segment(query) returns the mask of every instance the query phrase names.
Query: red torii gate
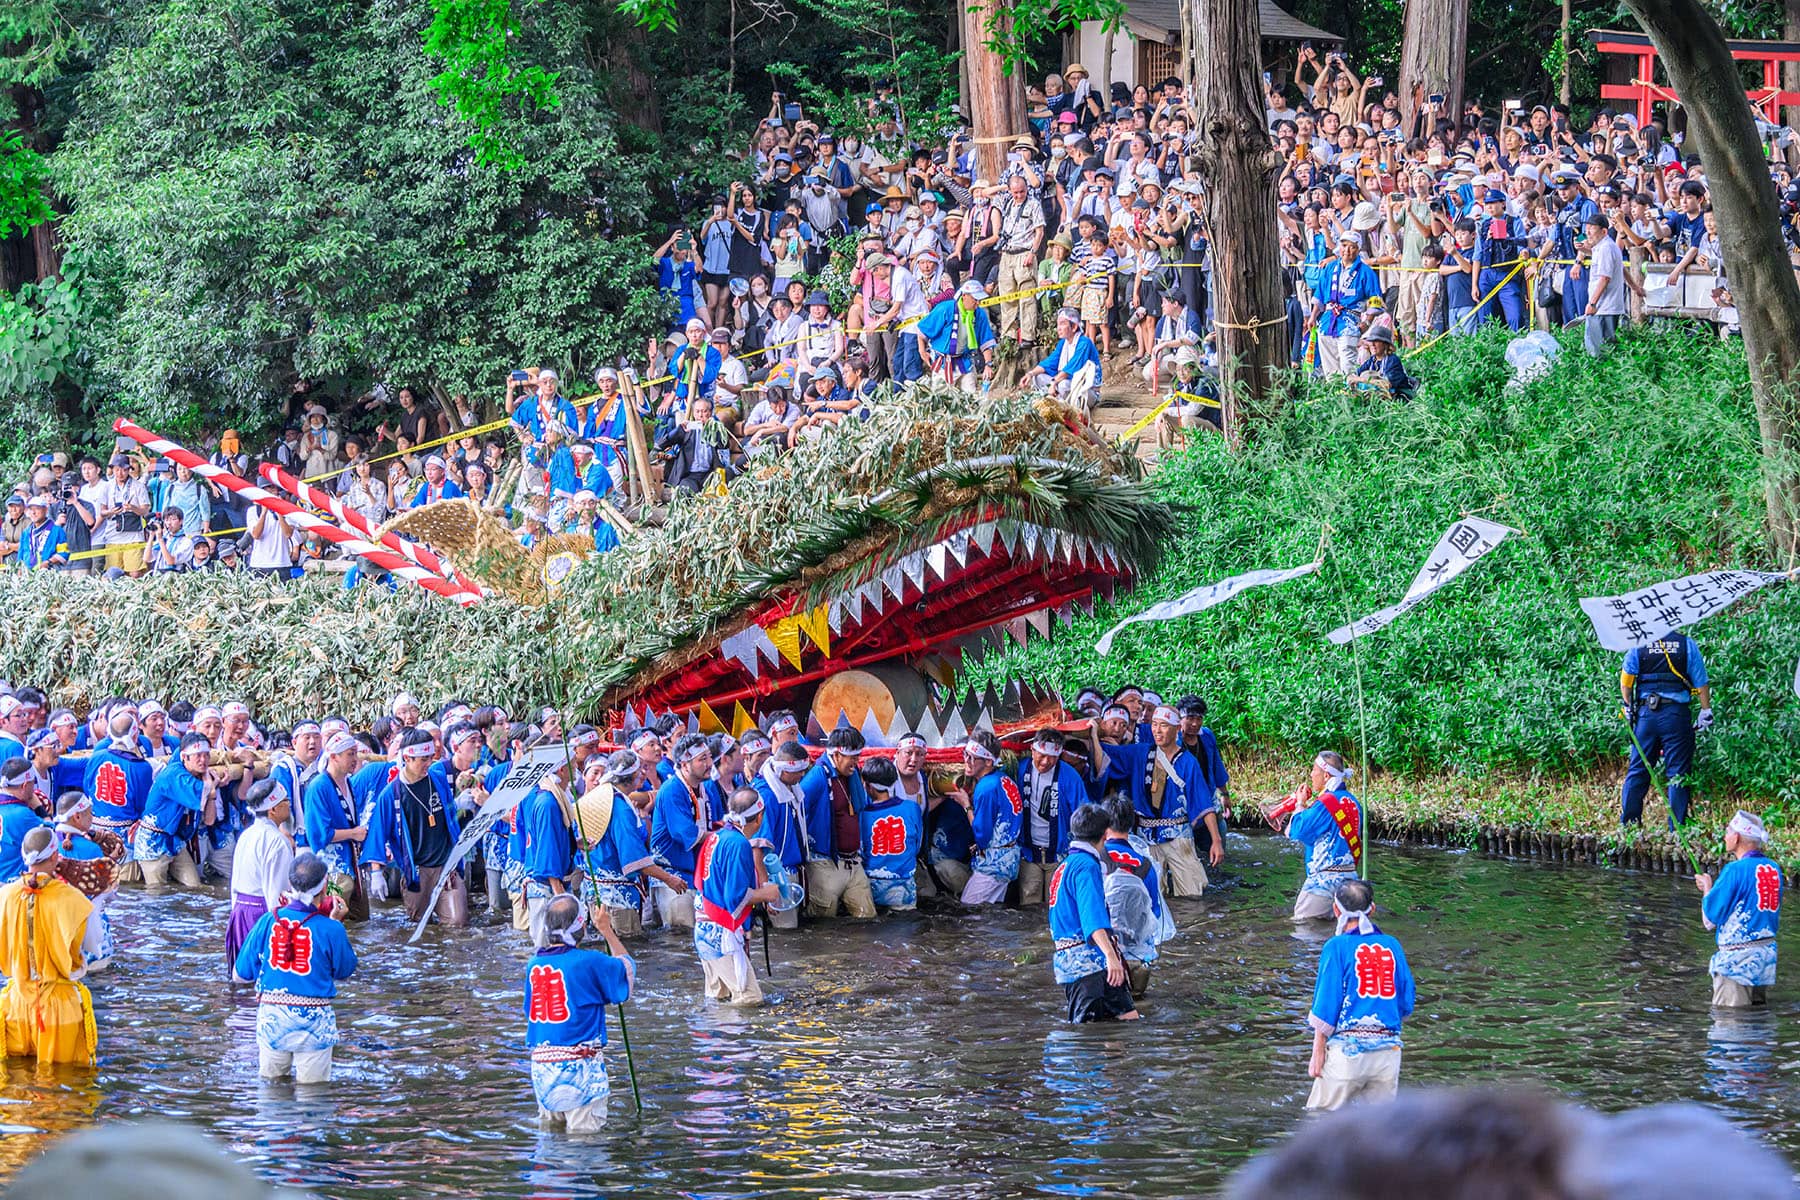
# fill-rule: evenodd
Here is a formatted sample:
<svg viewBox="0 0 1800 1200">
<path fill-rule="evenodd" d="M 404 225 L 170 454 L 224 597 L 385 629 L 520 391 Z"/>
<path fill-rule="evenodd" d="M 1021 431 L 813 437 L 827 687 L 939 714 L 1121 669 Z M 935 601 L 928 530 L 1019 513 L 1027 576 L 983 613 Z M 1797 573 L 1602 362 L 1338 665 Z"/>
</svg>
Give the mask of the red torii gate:
<svg viewBox="0 0 1800 1200">
<path fill-rule="evenodd" d="M 1603 99 L 1632 101 L 1640 128 L 1650 119 L 1652 105 L 1658 101 L 1677 103 L 1679 99 L 1671 89 L 1654 81 L 1657 52 L 1650 38 L 1643 33 L 1617 30 L 1588 30 L 1586 37 L 1602 55 L 1619 55 L 1636 61 L 1635 74 L 1629 84 L 1603 84 L 1599 92 Z M 1727 45 L 1734 60 L 1761 63 L 1763 88 L 1746 92 L 1746 100 L 1771 122 L 1779 122 L 1778 111 L 1782 106 L 1800 105 L 1800 93 L 1781 90 L 1779 63 L 1800 61 L 1800 43 L 1736 39 L 1727 39 Z"/>
</svg>

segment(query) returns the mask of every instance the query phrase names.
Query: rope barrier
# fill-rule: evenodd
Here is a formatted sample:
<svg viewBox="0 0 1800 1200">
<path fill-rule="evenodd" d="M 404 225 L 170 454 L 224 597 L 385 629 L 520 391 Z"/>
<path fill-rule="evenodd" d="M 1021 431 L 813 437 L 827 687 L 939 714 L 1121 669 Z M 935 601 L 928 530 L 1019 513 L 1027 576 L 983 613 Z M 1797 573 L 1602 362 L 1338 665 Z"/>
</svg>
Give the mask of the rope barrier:
<svg viewBox="0 0 1800 1200">
<path fill-rule="evenodd" d="M 143 546 L 147 555 L 150 541 L 147 539 L 141 542 L 123 543 L 78 552 L 68 555 L 68 561 L 72 562 L 99 557 L 133 546 Z M 246 527 L 237 527 L 211 532 L 201 532 L 186 536 L 215 538 L 244 532 Z"/>
<path fill-rule="evenodd" d="M 425 450 L 432 449 L 468 436 L 476 436 L 502 427 L 512 423 L 512 419 L 508 417 L 474 427 L 461 430 L 440 438 L 413 446 L 403 451 L 398 450 L 367 460 L 371 465 Z M 312 483 L 337 476 L 350 467 L 346 466 L 300 480 L 304 483 Z"/>
</svg>

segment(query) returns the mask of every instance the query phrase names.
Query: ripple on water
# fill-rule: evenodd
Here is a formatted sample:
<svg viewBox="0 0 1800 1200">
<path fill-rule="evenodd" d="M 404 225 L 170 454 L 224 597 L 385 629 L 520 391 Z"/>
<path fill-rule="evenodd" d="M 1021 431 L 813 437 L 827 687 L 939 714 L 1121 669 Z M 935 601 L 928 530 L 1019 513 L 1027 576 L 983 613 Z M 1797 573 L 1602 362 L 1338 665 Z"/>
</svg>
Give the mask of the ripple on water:
<svg viewBox="0 0 1800 1200">
<path fill-rule="evenodd" d="M 1279 842 L 1235 837 L 1223 887 L 1174 908 L 1184 936 L 1167 948 L 1138 1026 L 1069 1028 L 1049 971 L 1041 912 L 925 912 L 891 921 L 776 932 L 770 1009 L 746 1012 L 701 1002 L 698 967 L 687 939 L 658 935 L 636 948 L 640 989 L 629 1022 L 647 1112 L 638 1120 L 614 1030 L 612 1128 L 590 1140 L 541 1134 L 522 1064 L 519 981 L 527 950 L 510 928 L 434 931 L 412 948 L 394 911 L 352 931 L 362 967 L 341 998 L 337 1082 L 325 1089 L 262 1084 L 256 1077 L 253 997 L 224 982 L 221 897 L 121 895 L 113 910 L 124 951 L 116 970 L 94 982 L 103 1050 L 98 1071 L 37 1072 L 9 1063 L 0 1093 L 18 1119 L 0 1126 L 0 1179 L 10 1174 L 52 1135 L 96 1120 L 170 1115 L 206 1126 L 270 1179 L 335 1197 L 661 1194 L 957 1197 L 1196 1195 L 1293 1126 L 1306 1091 L 1304 1022 L 1322 933 L 1287 921 L 1298 864 Z M 1421 999 L 1405 1055 L 1408 1084 L 1511 1080 L 1545 1083 L 1600 1108 L 1686 1097 L 1716 1105 L 1791 1154 L 1800 1144 L 1791 1115 L 1800 1105 L 1800 1010 L 1790 986 L 1766 1012 L 1715 1020 L 1707 1007 L 1706 944 L 1690 890 L 1667 878 L 1376 847 L 1373 865 L 1387 928 L 1406 943 Z"/>
</svg>

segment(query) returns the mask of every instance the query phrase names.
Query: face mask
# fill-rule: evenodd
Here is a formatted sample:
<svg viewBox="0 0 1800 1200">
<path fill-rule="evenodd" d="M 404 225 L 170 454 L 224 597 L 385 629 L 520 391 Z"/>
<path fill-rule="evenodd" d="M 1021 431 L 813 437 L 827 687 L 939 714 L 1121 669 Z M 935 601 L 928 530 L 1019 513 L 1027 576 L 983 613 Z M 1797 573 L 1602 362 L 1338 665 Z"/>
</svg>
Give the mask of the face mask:
<svg viewBox="0 0 1800 1200">
<path fill-rule="evenodd" d="M 1066 147 L 1059 145 L 1053 145 L 1051 149 L 1051 157 L 1059 159 L 1066 157 L 1067 153 Z"/>
</svg>

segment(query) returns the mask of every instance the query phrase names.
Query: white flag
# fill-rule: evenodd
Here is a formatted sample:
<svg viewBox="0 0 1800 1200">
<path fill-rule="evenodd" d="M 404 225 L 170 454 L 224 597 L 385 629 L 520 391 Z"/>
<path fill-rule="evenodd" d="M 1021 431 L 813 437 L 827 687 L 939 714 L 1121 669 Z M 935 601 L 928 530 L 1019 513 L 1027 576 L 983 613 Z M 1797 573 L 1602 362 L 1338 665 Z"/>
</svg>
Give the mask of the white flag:
<svg viewBox="0 0 1800 1200">
<path fill-rule="evenodd" d="M 1604 649 L 1620 652 L 1655 641 L 1670 631 L 1694 624 L 1766 585 L 1788 580 L 1788 574 L 1740 570 L 1719 570 L 1689 576 L 1617 596 L 1584 598 L 1579 601 Z"/>
<path fill-rule="evenodd" d="M 1316 561 L 1300 567 L 1283 570 L 1257 570 L 1235 576 L 1191 590 L 1181 596 L 1160 602 L 1114 626 L 1097 642 L 1096 649 L 1102 655 L 1108 654 L 1114 637 L 1127 626 L 1135 623 L 1156 620 L 1169 620 L 1197 613 L 1214 606 L 1249 588 L 1282 583 L 1315 572 L 1320 564 Z"/>
<path fill-rule="evenodd" d="M 1452 581 L 1516 530 L 1478 518 L 1470 517 L 1455 521 L 1439 540 L 1400 602 L 1333 631 L 1327 636 L 1331 642 L 1340 645 L 1383 628 L 1423 602 L 1438 590 Z"/>
<path fill-rule="evenodd" d="M 1795 691 L 1797 695 L 1800 695 L 1800 663 L 1797 663 L 1796 673 L 1794 685 Z"/>
</svg>

